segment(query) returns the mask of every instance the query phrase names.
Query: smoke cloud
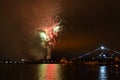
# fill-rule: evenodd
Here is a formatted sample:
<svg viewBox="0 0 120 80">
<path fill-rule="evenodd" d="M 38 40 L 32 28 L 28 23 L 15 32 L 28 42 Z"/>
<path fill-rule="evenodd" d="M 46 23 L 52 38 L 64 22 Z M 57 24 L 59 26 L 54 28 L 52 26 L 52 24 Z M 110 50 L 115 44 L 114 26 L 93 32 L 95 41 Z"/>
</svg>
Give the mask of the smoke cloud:
<svg viewBox="0 0 120 80">
<path fill-rule="evenodd" d="M 42 28 L 41 29 L 46 25 L 50 24 L 48 20 L 48 19 L 53 17 L 58 17 L 58 13 L 60 13 L 60 6 L 58 1 L 56 0 L 51 1 L 49 0 L 22 0 L 18 1 L 14 0 L 2 0 L 0 4 L 0 11 L 1 9 L 0 18 L 0 28 L 1 26 L 0 33 L 0 55 L 4 56 L 7 58 L 22 58 L 29 59 L 29 58 L 38 60 L 39 59 L 43 59 L 45 56 L 47 52 L 46 49 L 41 46 L 40 47 L 41 41 L 36 33 L 35 33 L 38 28 Z M 54 18 L 56 19 L 58 18 Z"/>
</svg>

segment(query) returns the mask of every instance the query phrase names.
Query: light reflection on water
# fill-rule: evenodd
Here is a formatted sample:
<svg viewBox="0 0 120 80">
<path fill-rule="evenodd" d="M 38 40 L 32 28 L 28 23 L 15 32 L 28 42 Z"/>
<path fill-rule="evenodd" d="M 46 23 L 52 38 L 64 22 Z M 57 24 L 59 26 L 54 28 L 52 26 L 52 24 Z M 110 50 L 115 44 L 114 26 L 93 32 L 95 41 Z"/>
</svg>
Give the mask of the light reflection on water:
<svg viewBox="0 0 120 80">
<path fill-rule="evenodd" d="M 61 77 L 61 72 L 60 69 L 61 71 L 60 66 L 59 64 L 48 64 L 50 65 L 46 64 L 42 64 L 38 66 L 38 80 L 62 80 Z"/>
<path fill-rule="evenodd" d="M 97 66 L 81 65 L 69 65 L 53 64 L 4 64 L 0 65 L 0 80 L 120 80 L 120 67 L 117 67 L 117 68 L 113 66 L 114 67 L 106 66 Z"/>
<path fill-rule="evenodd" d="M 105 66 L 100 66 L 99 69 L 99 80 L 108 80 L 107 71 L 107 67 Z"/>
</svg>

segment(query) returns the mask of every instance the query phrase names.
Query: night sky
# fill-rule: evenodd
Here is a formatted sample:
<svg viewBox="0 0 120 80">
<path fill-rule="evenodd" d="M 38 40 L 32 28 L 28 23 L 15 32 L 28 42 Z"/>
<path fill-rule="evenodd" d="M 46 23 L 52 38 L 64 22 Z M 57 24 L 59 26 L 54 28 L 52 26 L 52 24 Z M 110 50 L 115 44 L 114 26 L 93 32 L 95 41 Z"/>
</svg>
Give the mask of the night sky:
<svg viewBox="0 0 120 80">
<path fill-rule="evenodd" d="M 61 6 L 60 5 L 61 9 L 59 16 L 63 19 L 62 25 L 64 26 L 63 30 L 60 34 L 57 39 L 57 42 L 55 48 L 52 53 L 53 57 L 63 57 L 61 56 L 70 57 L 75 57 L 81 54 L 82 53 L 86 53 L 102 45 L 104 45 L 109 48 L 119 51 L 120 51 L 120 36 L 119 38 L 120 30 L 120 6 L 118 1 L 108 0 L 60 0 Z M 0 53 L 0 58 L 8 57 L 19 58 L 24 56 L 28 56 L 26 55 L 27 51 L 30 49 L 30 44 L 33 37 L 31 37 L 33 33 L 31 33 L 34 28 L 32 22 L 37 22 L 37 19 L 33 19 L 43 14 L 40 6 L 40 0 L 22 0 L 18 1 L 14 0 L 1 0 L 0 3 Z M 38 9 L 37 13 L 34 12 Z"/>
</svg>

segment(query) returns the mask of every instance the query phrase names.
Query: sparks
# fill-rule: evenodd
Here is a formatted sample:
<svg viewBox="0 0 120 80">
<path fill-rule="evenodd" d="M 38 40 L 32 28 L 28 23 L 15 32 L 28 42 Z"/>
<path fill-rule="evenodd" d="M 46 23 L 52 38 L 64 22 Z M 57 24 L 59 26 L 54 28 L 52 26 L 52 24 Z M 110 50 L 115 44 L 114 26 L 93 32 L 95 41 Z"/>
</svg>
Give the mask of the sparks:
<svg viewBox="0 0 120 80">
<path fill-rule="evenodd" d="M 39 42 L 41 50 L 43 50 L 43 51 L 45 54 L 46 59 L 50 59 L 51 55 L 52 48 L 53 50 L 56 43 L 56 38 L 61 30 L 62 30 L 62 26 L 60 26 L 60 25 L 62 21 L 62 18 L 60 21 L 59 15 L 61 11 L 61 9 L 60 2 L 56 0 L 55 1 L 43 0 L 41 2 L 41 7 L 43 8 L 42 11 L 41 17 L 35 21 L 36 25 L 35 23 L 36 27 L 34 31 L 38 34 L 37 35 L 35 34 L 38 40 L 39 37 Z"/>
<path fill-rule="evenodd" d="M 39 30 L 39 35 L 42 41 L 42 42 L 46 43 L 46 42 L 50 45 L 48 46 L 54 45 L 55 45 L 56 40 L 55 39 L 60 31 L 61 31 L 62 26 L 59 26 L 62 20 L 60 22 L 56 23 L 50 22 L 53 24 L 49 25 L 48 25 L 47 29 L 45 26 L 42 30 Z M 55 46 L 53 46 L 53 47 L 54 47 Z"/>
<path fill-rule="evenodd" d="M 46 33 L 44 32 L 39 32 L 39 35 L 42 41 L 48 41 L 49 39 Z"/>
</svg>

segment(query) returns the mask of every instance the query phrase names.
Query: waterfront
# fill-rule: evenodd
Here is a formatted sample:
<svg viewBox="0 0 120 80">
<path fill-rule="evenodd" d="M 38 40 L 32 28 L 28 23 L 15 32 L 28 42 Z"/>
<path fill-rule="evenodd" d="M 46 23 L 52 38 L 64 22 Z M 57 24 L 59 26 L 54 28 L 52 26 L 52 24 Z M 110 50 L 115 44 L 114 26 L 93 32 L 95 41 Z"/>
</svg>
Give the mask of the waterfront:
<svg viewBox="0 0 120 80">
<path fill-rule="evenodd" d="M 98 66 L 82 65 L 70 65 L 54 64 L 1 64 L 0 67 L 0 80 L 120 80 L 120 67 L 117 67 L 117 68 L 113 66 Z"/>
</svg>

